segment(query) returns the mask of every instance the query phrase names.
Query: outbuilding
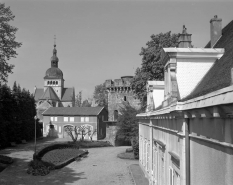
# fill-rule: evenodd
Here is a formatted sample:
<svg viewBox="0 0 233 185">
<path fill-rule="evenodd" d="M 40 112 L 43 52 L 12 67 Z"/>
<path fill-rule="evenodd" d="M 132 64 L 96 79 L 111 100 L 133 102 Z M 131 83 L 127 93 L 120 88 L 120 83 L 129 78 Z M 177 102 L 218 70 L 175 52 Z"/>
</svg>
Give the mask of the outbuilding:
<svg viewBox="0 0 233 185">
<path fill-rule="evenodd" d="M 57 137 L 62 138 L 69 137 L 69 136 L 65 131 L 65 127 L 68 126 L 77 127 L 84 126 L 89 129 L 93 132 L 95 131 L 95 132 L 92 139 L 95 140 L 102 139 L 106 137 L 106 125 L 105 121 L 109 120 L 108 119 L 108 115 L 107 110 L 103 107 L 51 107 L 42 113 L 43 117 L 43 135 L 47 137 L 50 128 L 52 124 L 57 134 Z M 88 133 L 85 137 L 85 139 L 88 139 Z"/>
</svg>

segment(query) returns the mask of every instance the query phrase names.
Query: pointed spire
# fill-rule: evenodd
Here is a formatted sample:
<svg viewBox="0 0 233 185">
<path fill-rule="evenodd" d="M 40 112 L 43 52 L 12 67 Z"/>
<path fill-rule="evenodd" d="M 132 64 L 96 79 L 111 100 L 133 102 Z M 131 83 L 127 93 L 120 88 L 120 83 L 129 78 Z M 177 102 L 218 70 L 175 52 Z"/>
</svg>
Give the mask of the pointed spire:
<svg viewBox="0 0 233 185">
<path fill-rule="evenodd" d="M 53 54 L 55 57 L 57 53 L 56 46 L 56 35 L 54 35 L 54 45 Z"/>
<path fill-rule="evenodd" d="M 51 67 L 58 67 L 58 62 L 59 60 L 57 56 L 56 43 L 56 35 L 54 35 L 54 43 L 53 56 L 51 58 Z"/>
</svg>

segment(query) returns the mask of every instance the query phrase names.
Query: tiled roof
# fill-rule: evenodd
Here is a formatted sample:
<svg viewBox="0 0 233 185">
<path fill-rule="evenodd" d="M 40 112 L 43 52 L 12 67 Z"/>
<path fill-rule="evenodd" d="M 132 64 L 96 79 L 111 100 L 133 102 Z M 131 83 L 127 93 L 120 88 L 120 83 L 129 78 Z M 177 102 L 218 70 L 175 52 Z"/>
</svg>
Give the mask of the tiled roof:
<svg viewBox="0 0 233 185">
<path fill-rule="evenodd" d="M 44 101 L 38 105 L 37 108 L 37 109 L 41 109 L 45 110 L 49 108 L 49 107 L 53 107 L 52 106 L 48 101 Z"/>
<path fill-rule="evenodd" d="M 74 95 L 74 89 L 72 88 L 63 88 L 63 93 L 61 101 L 63 102 L 70 101 L 68 102 L 73 101 Z"/>
<path fill-rule="evenodd" d="M 38 101 L 42 96 L 44 92 L 44 89 L 42 88 L 37 88 L 35 91 L 34 97 L 35 101 Z"/>
<path fill-rule="evenodd" d="M 48 100 L 46 99 L 50 100 L 54 100 L 59 101 L 59 99 L 57 95 L 54 91 L 52 87 L 47 87 L 47 88 L 44 93 L 40 99 L 41 100 Z"/>
<path fill-rule="evenodd" d="M 103 107 L 50 107 L 50 108 L 46 110 L 43 114 L 43 116 L 53 115 L 62 116 L 95 116 L 99 115 L 99 113 L 105 108 Z"/>
<path fill-rule="evenodd" d="M 224 48 L 225 52 L 223 56 L 218 60 L 215 63 L 212 67 L 203 78 L 201 81 L 190 95 L 180 101 L 184 101 L 201 96 L 220 89 L 227 87 L 231 85 L 231 68 L 233 68 L 233 21 L 231 21 L 222 31 L 222 36 L 214 46 L 214 48 Z M 210 43 L 209 42 L 206 46 L 206 47 L 210 47 Z"/>
</svg>

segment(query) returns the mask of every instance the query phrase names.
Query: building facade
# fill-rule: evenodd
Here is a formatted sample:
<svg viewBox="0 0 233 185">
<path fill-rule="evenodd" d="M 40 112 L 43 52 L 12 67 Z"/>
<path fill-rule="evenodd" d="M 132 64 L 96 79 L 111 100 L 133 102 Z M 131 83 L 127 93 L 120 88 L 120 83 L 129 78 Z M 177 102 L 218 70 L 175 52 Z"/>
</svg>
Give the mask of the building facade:
<svg viewBox="0 0 233 185">
<path fill-rule="evenodd" d="M 70 137 L 65 130 L 66 125 L 67 126 L 76 127 L 84 126 L 92 132 L 94 132 L 93 138 L 91 139 L 95 140 L 102 139 L 106 137 L 106 125 L 105 121 L 107 121 L 108 117 L 107 110 L 103 107 L 51 107 L 41 114 L 43 114 L 43 132 L 44 136 L 45 136 L 49 135 L 50 127 L 50 125 L 53 125 L 55 131 L 55 135 L 52 136 L 62 138 Z M 90 139 L 88 134 L 86 134 L 84 139 Z M 81 138 L 81 135 L 79 135 L 79 138 Z"/>
<path fill-rule="evenodd" d="M 148 83 L 148 107 L 147 112 L 137 115 L 140 123 L 139 128 L 140 165 L 149 180 L 150 184 L 161 185 L 192 185 L 233 184 L 233 77 L 233 62 L 232 58 L 233 44 L 233 20 L 223 29 L 221 27 L 221 20 L 216 16 L 210 20 L 211 36 L 211 40 L 205 48 L 191 48 L 191 34 L 188 34 L 185 27 L 179 37 L 179 48 L 163 48 L 164 76 L 164 87 L 161 87 L 161 82 Z M 162 91 L 164 96 L 160 97 Z"/>
<path fill-rule="evenodd" d="M 54 44 L 53 55 L 51 58 L 51 66 L 46 72 L 44 78 L 44 86 L 43 88 L 39 88 L 35 87 L 34 92 L 34 96 L 36 103 L 37 111 L 37 115 L 40 120 L 43 120 L 42 115 L 41 113 L 50 107 L 73 107 L 75 103 L 75 92 L 74 88 L 66 88 L 64 87 L 64 83 L 63 72 L 58 68 L 58 64 L 59 60 L 57 56 L 56 44 L 55 46 Z"/>
<path fill-rule="evenodd" d="M 122 108 L 124 103 L 127 102 L 132 106 L 138 109 L 140 108 L 140 101 L 136 98 L 134 94 L 131 86 L 131 82 L 133 78 L 133 76 L 124 76 L 120 78 L 122 79 L 108 80 L 106 80 L 105 83 L 108 93 L 108 112 L 109 116 L 108 120 L 111 121 L 117 121 L 118 117 L 119 112 L 120 114 L 120 109 Z"/>
</svg>

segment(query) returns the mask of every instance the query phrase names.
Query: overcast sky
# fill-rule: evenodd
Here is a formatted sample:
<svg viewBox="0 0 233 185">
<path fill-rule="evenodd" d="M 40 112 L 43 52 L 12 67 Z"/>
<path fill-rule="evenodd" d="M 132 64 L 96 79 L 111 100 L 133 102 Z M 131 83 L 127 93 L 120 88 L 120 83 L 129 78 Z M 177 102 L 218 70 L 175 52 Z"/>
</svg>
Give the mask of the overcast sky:
<svg viewBox="0 0 233 185">
<path fill-rule="evenodd" d="M 16 19 L 10 23 L 19 29 L 16 35 L 17 41 L 22 42 L 22 47 L 17 50 L 18 56 L 8 62 L 15 64 L 14 73 L 9 75 L 8 83 L 11 87 L 14 81 L 33 92 L 34 86 L 43 87 L 43 83 L 46 70 L 51 66 L 50 59 L 52 55 L 54 40 L 54 35 L 56 35 L 57 51 L 57 55 L 59 59 L 59 67 L 63 72 L 65 83 L 65 87 L 75 87 L 76 94 L 82 89 L 84 97 L 91 97 L 95 86 L 101 84 L 107 79 L 116 79 L 126 75 L 134 75 L 135 69 L 141 65 L 141 56 L 139 55 L 141 47 L 145 47 L 151 35 L 169 31 L 173 33 L 180 33 L 184 24 L 186 25 L 188 33 L 192 33 L 192 44 L 196 47 L 204 47 L 210 38 L 210 28 L 209 21 L 216 15 L 223 19 L 223 27 L 233 19 L 233 1 L 216 1 L 212 0 L 200 1 L 193 1 L 189 0 L 183 1 L 174 0 L 160 1 L 156 0 L 152 1 L 135 1 L 131 0 L 125 1 L 99 1 L 57 0 L 27 0 L 5 0 L 5 5 L 10 7 Z"/>
</svg>

